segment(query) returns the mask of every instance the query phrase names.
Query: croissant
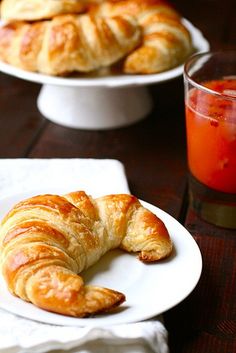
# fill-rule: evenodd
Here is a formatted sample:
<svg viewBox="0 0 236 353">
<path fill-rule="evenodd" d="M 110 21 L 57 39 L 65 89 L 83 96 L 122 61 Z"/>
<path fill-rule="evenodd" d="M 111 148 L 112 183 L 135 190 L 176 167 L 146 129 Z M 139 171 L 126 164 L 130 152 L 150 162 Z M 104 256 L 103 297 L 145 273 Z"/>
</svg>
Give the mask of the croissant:
<svg viewBox="0 0 236 353">
<path fill-rule="evenodd" d="M 78 13 L 84 12 L 87 8 L 87 0 L 24 0 L 3 0 L 1 6 L 1 18 L 6 21 L 24 20 L 35 21 L 33 20 L 47 19 L 51 18 L 57 15 L 63 14 Z"/>
<path fill-rule="evenodd" d="M 172 249 L 172 243 L 164 223 L 152 213 L 143 207 L 135 197 L 128 194 L 110 195 L 95 199 L 90 198 L 83 190 L 62 196 L 54 195 L 41 195 L 30 198 L 19 203 L 6 215 L 1 224 L 0 231 L 0 262 L 3 276 L 11 293 L 46 310 L 70 316 L 83 317 L 100 312 L 104 312 L 116 307 L 125 300 L 125 295 L 111 289 L 84 284 L 83 280 L 78 274 L 85 269 L 94 264 L 110 249 L 120 248 L 126 251 L 139 253 L 139 259 L 145 262 L 152 262 L 168 256 Z"/>
<path fill-rule="evenodd" d="M 141 31 L 134 18 L 127 16 L 119 16 L 111 18 L 95 18 L 86 14 L 84 15 L 65 15 L 57 16 L 48 21 L 41 21 L 32 23 L 22 22 L 17 22 L 8 24 L 0 28 L 0 59 L 14 66 L 30 71 L 35 71 L 52 75 L 61 75 L 75 71 L 84 72 L 88 72 L 113 64 L 135 48 L 140 43 L 141 37 Z"/>
<path fill-rule="evenodd" d="M 90 12 L 95 16 L 116 16 L 122 14 L 133 15 L 137 20 L 142 29 L 143 37 L 142 45 L 126 57 L 124 64 L 124 73 L 135 73 L 148 74 L 161 72 L 172 68 L 183 62 L 192 51 L 192 43 L 190 33 L 181 21 L 181 16 L 167 3 L 163 0 L 112 0 L 106 1 L 98 5 L 91 6 Z"/>
</svg>

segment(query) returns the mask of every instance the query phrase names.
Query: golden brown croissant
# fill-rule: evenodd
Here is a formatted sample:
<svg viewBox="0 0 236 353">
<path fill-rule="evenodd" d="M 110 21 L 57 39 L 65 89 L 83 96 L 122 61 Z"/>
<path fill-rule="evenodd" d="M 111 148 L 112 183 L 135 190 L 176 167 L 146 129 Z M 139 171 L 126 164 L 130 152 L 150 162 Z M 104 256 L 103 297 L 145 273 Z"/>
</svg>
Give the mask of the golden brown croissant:
<svg viewBox="0 0 236 353">
<path fill-rule="evenodd" d="M 42 195 L 33 197 L 17 204 L 3 219 L 0 230 L 1 260 L 1 267 L 4 278 L 11 293 L 46 310 L 67 315 L 81 317 L 100 312 L 107 311 L 122 303 L 126 298 L 123 294 L 110 289 L 92 286 L 86 286 L 78 273 L 97 262 L 102 255 L 111 249 L 121 248 L 129 252 L 138 252 L 140 259 L 146 262 L 156 261 L 169 255 L 172 249 L 172 244 L 167 229 L 161 220 L 148 210 L 144 208 L 134 196 L 123 194 L 106 196 L 96 199 L 87 196 L 85 192 L 79 191 L 62 196 L 52 195 Z"/>
<path fill-rule="evenodd" d="M 0 59 L 14 66 L 30 71 L 35 71 L 47 74 L 55 75 L 59 75 L 75 71 L 84 72 L 89 72 L 114 63 L 123 57 L 132 50 L 140 43 L 141 37 L 141 31 L 134 18 L 129 16 L 119 16 L 111 18 L 94 18 L 89 15 L 64 15 L 55 17 L 51 20 L 31 23 L 19 22 L 8 24 L 0 28 Z"/>
<path fill-rule="evenodd" d="M 112 0 L 106 1 L 99 5 L 91 8 L 91 13 L 95 16 L 113 16 L 123 14 L 131 15 L 135 17 L 142 28 L 143 34 L 143 44 L 129 55 L 127 57 L 124 64 L 124 72 L 129 73 L 138 73 L 145 74 L 156 73 L 173 68 L 183 62 L 192 51 L 192 44 L 190 34 L 186 27 L 182 24 L 180 15 L 168 4 L 163 0 Z"/>
<path fill-rule="evenodd" d="M 6 21 L 25 20 L 33 21 L 43 19 L 48 19 L 61 14 L 79 13 L 84 12 L 87 8 L 87 0 L 3 0 L 1 6 L 1 18 Z"/>
</svg>

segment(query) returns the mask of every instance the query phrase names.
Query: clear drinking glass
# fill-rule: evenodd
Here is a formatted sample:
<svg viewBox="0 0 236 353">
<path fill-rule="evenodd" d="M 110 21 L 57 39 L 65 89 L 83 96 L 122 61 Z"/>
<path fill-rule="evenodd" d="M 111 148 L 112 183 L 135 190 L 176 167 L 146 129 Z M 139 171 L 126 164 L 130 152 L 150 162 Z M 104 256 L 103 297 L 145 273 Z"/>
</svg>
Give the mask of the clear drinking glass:
<svg viewBox="0 0 236 353">
<path fill-rule="evenodd" d="M 236 51 L 227 51 L 223 52 L 210 52 L 197 54 L 191 57 L 185 65 L 184 73 L 185 91 L 186 124 L 187 142 L 187 148 L 189 172 L 189 196 L 191 205 L 200 217 L 209 222 L 223 227 L 236 229 Z"/>
</svg>

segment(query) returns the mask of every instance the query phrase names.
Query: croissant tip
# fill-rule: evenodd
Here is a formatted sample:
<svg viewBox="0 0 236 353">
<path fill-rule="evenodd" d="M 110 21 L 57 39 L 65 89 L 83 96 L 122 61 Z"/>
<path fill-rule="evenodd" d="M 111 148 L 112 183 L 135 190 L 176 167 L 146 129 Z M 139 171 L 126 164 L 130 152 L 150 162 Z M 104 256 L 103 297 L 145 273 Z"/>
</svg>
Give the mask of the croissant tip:
<svg viewBox="0 0 236 353">
<path fill-rule="evenodd" d="M 156 253 L 158 252 L 152 251 L 141 251 L 138 256 L 138 259 L 143 262 L 146 263 L 156 262 L 161 260 L 164 259 L 169 256 L 172 250 L 172 249 L 169 250 L 164 253 L 160 254 Z"/>
<path fill-rule="evenodd" d="M 119 293 L 119 300 L 117 304 L 119 305 L 126 301 L 126 297 L 123 293 Z"/>
<path fill-rule="evenodd" d="M 110 312 L 115 310 L 120 307 L 120 305 L 124 303 L 126 300 L 126 298 L 124 294 L 119 292 L 117 292 L 117 300 L 111 307 L 106 310 L 106 312 Z"/>
</svg>

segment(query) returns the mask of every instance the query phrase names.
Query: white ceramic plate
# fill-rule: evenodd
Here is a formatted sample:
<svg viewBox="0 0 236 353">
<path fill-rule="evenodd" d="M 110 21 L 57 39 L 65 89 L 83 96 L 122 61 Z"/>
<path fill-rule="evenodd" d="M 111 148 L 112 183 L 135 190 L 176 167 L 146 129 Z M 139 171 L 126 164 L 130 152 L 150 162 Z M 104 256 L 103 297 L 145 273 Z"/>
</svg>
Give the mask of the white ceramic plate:
<svg viewBox="0 0 236 353">
<path fill-rule="evenodd" d="M 1 278 L 0 289 L 0 307 L 20 316 L 41 322 L 60 325 L 89 326 L 102 326 L 140 321 L 153 317 L 160 314 L 178 304 L 189 295 L 196 285 L 200 277 L 202 266 L 202 260 L 199 248 L 189 232 L 179 223 L 172 217 L 165 212 L 158 208 L 145 202 L 142 202 L 144 206 L 148 208 L 165 222 L 174 244 L 174 250 L 171 257 L 158 263 L 152 264 L 144 264 L 137 259 L 135 255 L 128 254 L 119 250 L 112 251 L 108 253 L 94 266 L 84 272 L 83 276 L 87 284 L 95 284 L 117 290 L 123 292 L 126 296 L 126 301 L 116 312 L 89 318 L 82 319 L 69 317 L 48 312 L 40 309 L 33 305 L 11 295 L 6 288 L 4 281 Z M 0 200 L 0 219 L 16 202 L 33 195 L 28 193 L 20 194 Z"/>
<path fill-rule="evenodd" d="M 45 84 L 50 84 L 59 86 L 78 87 L 116 87 L 139 86 L 150 84 L 159 83 L 170 80 L 182 75 L 183 71 L 183 64 L 175 68 L 158 74 L 142 75 L 117 75 L 96 77 L 90 76 L 67 77 L 56 77 L 35 73 L 25 71 L 4 63 L 0 61 L 0 71 L 17 77 L 23 79 L 34 82 Z M 184 18 L 183 22 L 189 30 L 191 34 L 194 48 L 195 48 L 196 52 L 205 51 L 209 50 L 209 43 L 203 36 L 201 32 L 188 21 Z"/>
</svg>

